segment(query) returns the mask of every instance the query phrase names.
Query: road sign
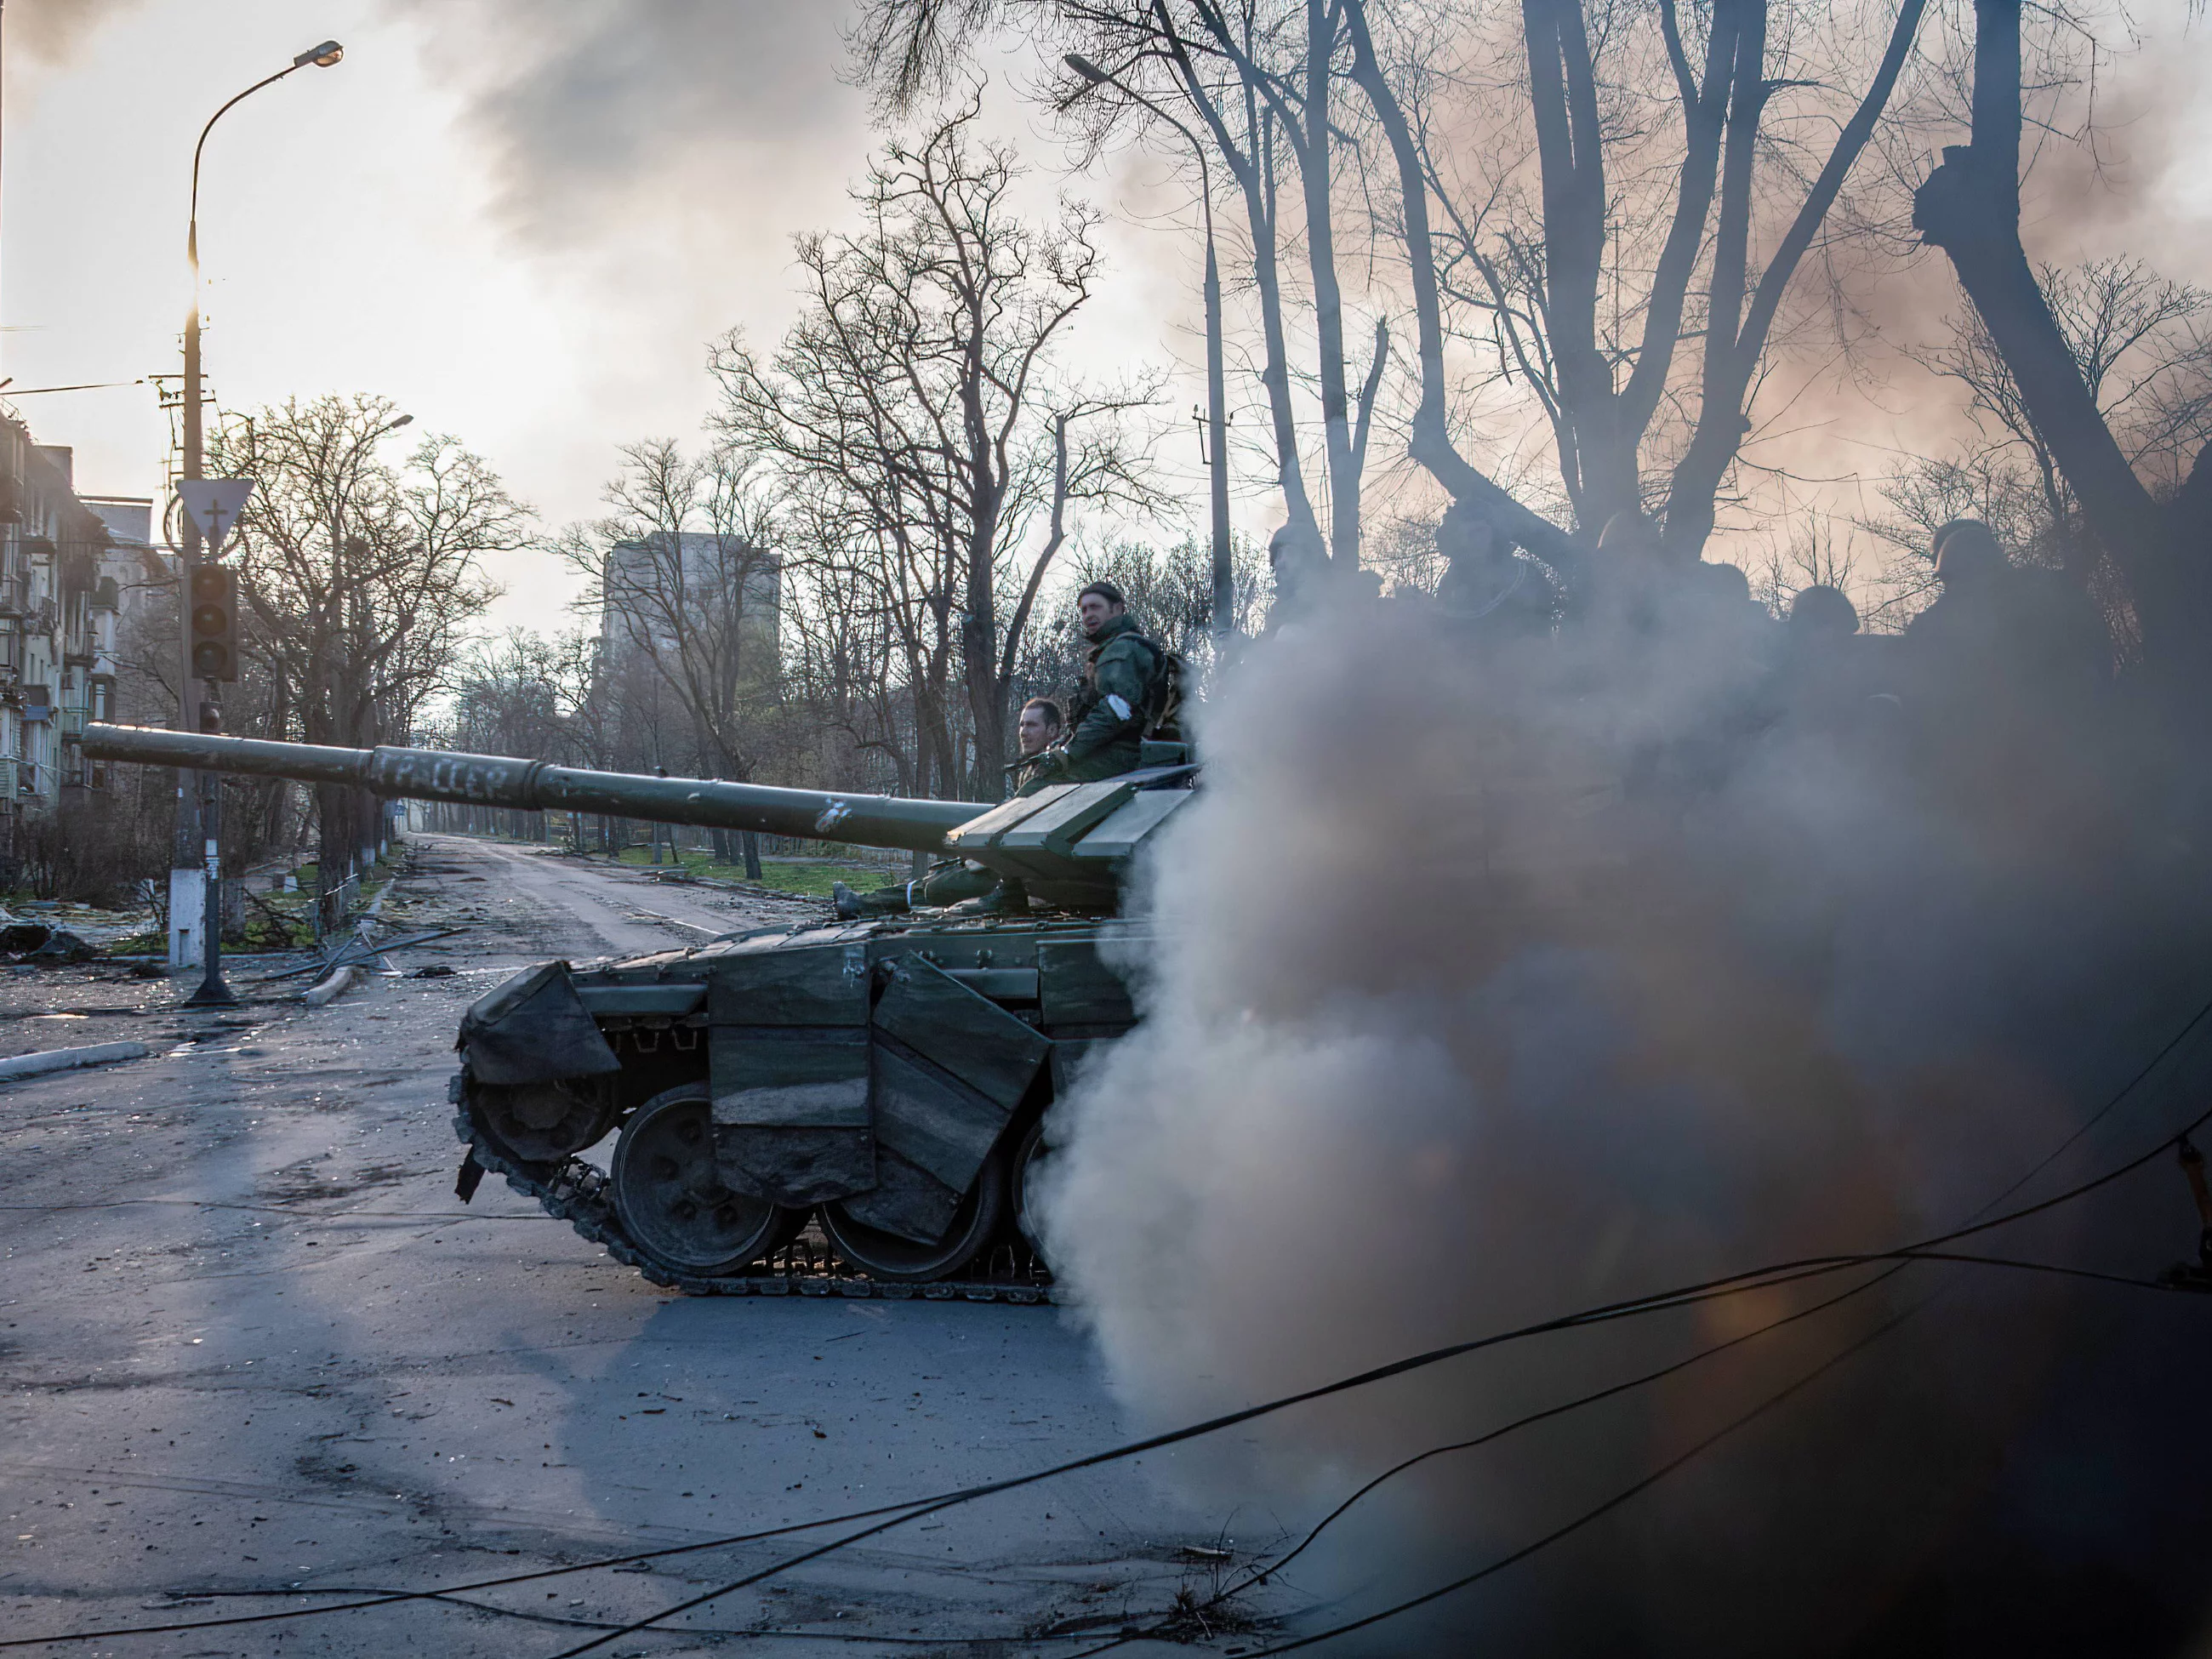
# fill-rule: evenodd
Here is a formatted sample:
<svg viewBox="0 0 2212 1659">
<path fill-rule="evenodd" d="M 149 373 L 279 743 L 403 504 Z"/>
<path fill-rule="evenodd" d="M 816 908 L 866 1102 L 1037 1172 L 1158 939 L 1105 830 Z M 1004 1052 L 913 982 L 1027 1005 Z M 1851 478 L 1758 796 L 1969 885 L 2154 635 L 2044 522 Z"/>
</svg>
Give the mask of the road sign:
<svg viewBox="0 0 2212 1659">
<path fill-rule="evenodd" d="M 202 479 L 180 480 L 176 489 L 185 508 L 207 542 L 206 556 L 211 559 L 218 556 L 223 543 L 255 487 L 255 480 L 249 478 Z"/>
</svg>

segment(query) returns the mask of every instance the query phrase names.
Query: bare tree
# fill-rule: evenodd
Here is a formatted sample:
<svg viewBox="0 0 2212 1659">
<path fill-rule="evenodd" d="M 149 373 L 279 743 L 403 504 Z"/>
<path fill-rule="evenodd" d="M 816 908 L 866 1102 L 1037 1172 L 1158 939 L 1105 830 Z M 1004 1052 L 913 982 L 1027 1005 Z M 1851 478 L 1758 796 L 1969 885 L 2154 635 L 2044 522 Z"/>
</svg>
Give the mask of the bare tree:
<svg viewBox="0 0 2212 1659">
<path fill-rule="evenodd" d="M 1549 423 L 1567 506 L 1586 534 L 1616 513 L 1644 510 L 1652 461 L 1665 458 L 1664 532 L 1671 548 L 1696 557 L 1714 530 L 1717 500 L 1741 448 L 1785 295 L 1887 107 L 1918 33 L 1925 0 L 1901 0 L 1855 103 L 1838 108 L 1834 89 L 1854 71 L 1848 50 L 1816 66 L 1801 61 L 1815 33 L 1802 23 L 1776 40 L 1768 0 L 1714 0 L 1698 43 L 1673 0 L 1660 0 L 1652 15 L 1596 0 L 1522 0 L 1525 115 L 1538 185 L 1531 201 L 1515 179 L 1519 147 L 1494 133 L 1478 156 L 1494 173 L 1474 193 L 1456 183 L 1438 137 L 1461 111 L 1443 106 L 1452 88 L 1424 51 L 1426 37 L 1379 29 L 1387 9 L 1369 0 L 1344 0 L 1357 76 L 1384 135 L 1397 173 L 1399 216 L 1420 342 L 1421 393 L 1412 435 L 1413 454 L 1452 495 L 1487 507 L 1504 530 L 1541 552 L 1559 539 L 1513 506 L 1460 452 L 1448 428 L 1447 299 L 1473 315 L 1495 352 L 1498 374 L 1528 387 Z M 1796 170 L 1805 139 L 1776 133 L 1778 100 L 1794 94 L 1809 100 L 1794 125 L 1836 129 L 1808 178 Z M 1671 401 L 1687 434 L 1668 457 L 1657 418 Z M 1622 198 L 1622 176 L 1671 206 L 1644 215 Z M 1699 355 L 1694 393 L 1676 375 L 1678 349 L 1694 340 Z M 1644 30 L 1657 34 L 1658 90 L 1638 79 L 1653 49 Z M 1827 39 L 1853 42 L 1856 12 Z M 1505 131 L 1521 131 L 1522 106 L 1512 105 Z"/>
<path fill-rule="evenodd" d="M 1079 49 L 1053 83 L 1052 105 L 1095 147 L 1138 126 L 1181 156 L 1189 141 L 1206 144 L 1235 188 L 1243 211 L 1261 344 L 1259 375 L 1268 411 L 1273 474 L 1291 531 L 1348 567 L 1358 559 L 1367 443 L 1389 350 L 1387 317 L 1376 313 L 1369 363 L 1355 385 L 1346 351 L 1346 315 L 1338 230 L 1346 114 L 1337 100 L 1350 52 L 1345 11 L 1339 0 L 1061 0 L 1023 14 L 1042 42 Z M 856 38 L 861 73 L 901 108 L 948 78 L 1002 10 L 994 5 L 927 0 L 868 0 Z M 1305 475 L 1298 379 L 1290 341 L 1291 282 L 1282 258 L 1285 244 L 1303 247 L 1313 331 L 1311 379 L 1318 400 L 1328 523 L 1325 538 Z"/>
<path fill-rule="evenodd" d="M 2212 450 L 2201 447 L 2183 475 L 2175 465 L 2143 468 L 2116 430 L 2092 373 L 2027 259 L 2020 235 L 2021 143 L 2024 126 L 2022 9 L 2020 0 L 1977 0 L 1969 144 L 1948 147 L 1915 197 L 1914 222 L 1927 241 L 1944 251 L 2005 369 L 2022 413 L 2080 508 L 2085 526 L 2108 553 L 2129 590 L 2147 665 L 2201 693 L 2212 670 L 2203 643 L 2212 604 Z"/>
<path fill-rule="evenodd" d="M 2141 260 L 2112 258 L 2070 270 L 2043 264 L 2036 273 L 2052 317 L 2092 402 L 2130 468 L 2155 491 L 2172 493 L 2212 435 L 2212 293 L 2160 277 Z M 1996 339 L 1977 312 L 1953 319 L 1950 340 L 1929 357 L 1931 365 L 1969 390 L 1969 411 L 1986 441 L 2025 458 L 2036 475 L 2049 530 L 2057 538 L 2058 562 L 2081 577 L 2101 553 L 2094 538 L 2081 533 L 2080 505 L 2050 439 L 2042 431 Z"/>
<path fill-rule="evenodd" d="M 258 480 L 240 524 L 237 564 L 247 625 L 246 647 L 276 681 L 273 713 L 287 736 L 346 746 L 369 746 L 409 732 L 427 699 L 447 688 L 466 646 L 468 627 L 497 593 L 481 569 L 483 555 L 522 545 L 526 513 L 484 462 L 447 435 L 426 435 L 398 466 L 380 459 L 380 441 L 398 425 L 392 404 L 379 396 L 326 396 L 306 404 L 295 400 L 224 424 L 210 448 L 212 467 Z M 358 791 L 321 787 L 315 795 L 326 873 L 374 841 L 374 803 Z"/>
<path fill-rule="evenodd" d="M 854 194 L 865 223 L 859 234 L 800 238 L 806 307 L 773 356 L 764 361 L 733 334 L 713 358 L 725 398 L 717 426 L 726 443 L 776 481 L 801 561 L 823 565 L 851 598 L 866 597 L 896 642 L 919 733 L 916 781 L 925 787 L 995 789 L 1007 750 L 1009 690 L 1036 595 L 1062 538 L 1025 557 L 1021 550 L 1041 511 L 1060 525 L 1070 501 L 1146 511 L 1156 501 L 1124 416 L 1151 399 L 1148 383 L 1103 389 L 1078 386 L 1054 373 L 1054 356 L 1071 320 L 1089 300 L 1098 268 L 1093 210 L 1066 201 L 1054 222 L 1032 225 L 1016 214 L 1012 196 L 1021 170 L 1011 149 L 973 137 L 974 100 L 932 124 L 912 148 L 893 141 Z"/>
</svg>

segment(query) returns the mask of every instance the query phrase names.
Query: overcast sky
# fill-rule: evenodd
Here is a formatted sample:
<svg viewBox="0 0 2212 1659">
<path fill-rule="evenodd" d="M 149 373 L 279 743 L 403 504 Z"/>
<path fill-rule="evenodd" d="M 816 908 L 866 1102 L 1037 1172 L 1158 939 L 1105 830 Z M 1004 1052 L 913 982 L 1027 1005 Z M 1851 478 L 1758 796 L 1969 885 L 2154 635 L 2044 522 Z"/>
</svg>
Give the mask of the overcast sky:
<svg viewBox="0 0 2212 1659">
<path fill-rule="evenodd" d="M 189 289 L 183 250 L 191 143 L 222 100 L 326 36 L 346 45 L 341 66 L 301 70 L 227 114 L 208 143 L 200 221 L 210 383 L 228 410 L 331 390 L 381 392 L 429 429 L 452 431 L 485 453 L 550 525 L 592 514 L 620 442 L 652 434 L 692 435 L 710 404 L 705 343 L 733 324 L 769 343 L 791 316 L 793 232 L 836 223 L 873 140 L 862 97 L 840 81 L 839 5 L 734 0 L 8 0 L 4 172 L 0 198 L 0 368 L 18 389 L 175 372 Z M 149 386 L 22 398 L 17 405 L 42 441 L 74 445 L 80 488 L 100 493 L 154 495 L 169 430 Z M 1118 279 L 1089 332 L 1125 357 L 1131 325 L 1152 338 L 1185 301 L 1182 238 L 1116 228 Z M 550 624 L 571 586 L 551 562 L 524 558 L 504 568 L 507 619 Z"/>
<path fill-rule="evenodd" d="M 182 248 L 192 139 L 222 100 L 325 36 L 347 46 L 338 68 L 302 70 L 232 111 L 210 141 L 202 184 L 202 234 L 210 384 L 229 410 L 329 391 L 372 391 L 485 453 L 550 527 L 591 514 L 623 441 L 696 433 L 711 402 L 705 343 L 733 325 L 769 345 L 792 315 L 791 235 L 844 221 L 843 191 L 876 142 L 861 96 L 842 82 L 838 0 L 6 0 L 5 148 L 0 173 L 0 372 L 21 389 L 175 372 L 189 288 Z M 2201 96 L 2212 45 L 2179 0 L 2153 0 L 2148 48 L 2104 69 L 2102 160 L 2057 145 L 2051 158 L 2084 182 L 2030 211 L 2031 246 L 2045 258 L 2140 252 L 2179 279 L 2212 283 L 2212 102 Z M 1110 275 L 1070 345 L 1079 367 L 1113 374 L 1146 362 L 1177 372 L 1160 404 L 1164 457 L 1197 497 L 1192 434 L 1197 249 L 1187 193 L 1161 162 L 1124 154 L 1109 175 L 1071 182 L 1116 215 L 1103 233 Z M 155 495 L 169 432 L 149 386 L 19 398 L 39 438 L 76 447 L 79 485 L 90 492 Z M 1850 428 L 1811 425 L 1809 471 L 1856 480 L 1835 493 L 1847 516 L 1898 457 L 1936 444 L 1956 405 L 1909 379 L 1855 397 Z M 556 625 L 574 582 L 553 560 L 518 555 L 495 572 L 510 591 L 498 619 Z M 1035 164 L 1038 205 L 1060 184 L 1063 161 L 1012 89 L 1024 64 L 995 64 L 990 114 Z M 1958 303 L 1947 267 L 1923 259 L 1898 330 L 1926 332 Z M 1238 461 L 1238 523 L 1262 536 L 1277 518 L 1256 455 Z M 1231 401 L 1249 407 L 1257 388 L 1240 379 Z"/>
</svg>

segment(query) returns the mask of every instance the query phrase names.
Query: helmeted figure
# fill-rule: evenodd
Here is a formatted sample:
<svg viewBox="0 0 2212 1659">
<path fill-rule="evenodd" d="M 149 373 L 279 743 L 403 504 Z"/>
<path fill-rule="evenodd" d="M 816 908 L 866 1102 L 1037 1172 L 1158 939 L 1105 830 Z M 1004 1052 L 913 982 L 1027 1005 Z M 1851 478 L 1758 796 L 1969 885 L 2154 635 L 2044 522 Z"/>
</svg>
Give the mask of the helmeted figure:
<svg viewBox="0 0 2212 1659">
<path fill-rule="evenodd" d="M 1543 567 L 1502 539 L 1492 522 L 1466 503 L 1455 501 L 1446 512 L 1436 532 L 1436 545 L 1447 565 L 1436 592 L 1439 613 L 1455 632 L 1479 644 L 1547 636 L 1554 630 L 1560 601 L 1556 585 Z"/>
</svg>

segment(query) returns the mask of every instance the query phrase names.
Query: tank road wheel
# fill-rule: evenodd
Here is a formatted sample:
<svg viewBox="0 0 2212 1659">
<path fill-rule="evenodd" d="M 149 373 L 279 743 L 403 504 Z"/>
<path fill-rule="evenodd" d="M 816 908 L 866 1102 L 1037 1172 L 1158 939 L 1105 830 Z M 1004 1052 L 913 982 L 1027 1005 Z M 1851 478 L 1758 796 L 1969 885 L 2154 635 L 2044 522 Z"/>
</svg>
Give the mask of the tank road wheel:
<svg viewBox="0 0 2212 1659">
<path fill-rule="evenodd" d="M 996 1231 L 1005 1212 L 1007 1162 L 1003 1151 L 994 1150 L 957 1208 L 944 1237 L 933 1244 L 922 1244 L 851 1218 L 839 1202 L 824 1203 L 818 1212 L 823 1230 L 835 1251 L 851 1266 L 878 1281 L 921 1283 L 949 1278 L 970 1261 Z"/>
<path fill-rule="evenodd" d="M 1014 1154 L 1011 1179 L 1011 1201 L 1015 1228 L 1041 1263 L 1049 1268 L 1041 1237 L 1041 1218 L 1036 1211 L 1038 1188 L 1048 1169 L 1052 1151 L 1044 1139 L 1044 1121 L 1041 1115 L 1021 1137 Z"/>
<path fill-rule="evenodd" d="M 477 1133 L 493 1152 L 512 1163 L 550 1170 L 566 1158 L 595 1145 L 611 1128 L 619 1112 L 613 1094 L 604 1079 L 592 1078 L 517 1086 L 474 1084 L 471 1091 L 471 1116 Z"/>
<path fill-rule="evenodd" d="M 639 1105 L 623 1130 L 613 1155 L 610 1182 L 611 1201 L 632 1242 L 658 1264 L 678 1273 L 708 1278 L 732 1275 L 794 1235 L 805 1215 L 732 1190 L 721 1182 L 715 1164 L 707 1085 L 695 1081 L 665 1091 Z"/>
</svg>

